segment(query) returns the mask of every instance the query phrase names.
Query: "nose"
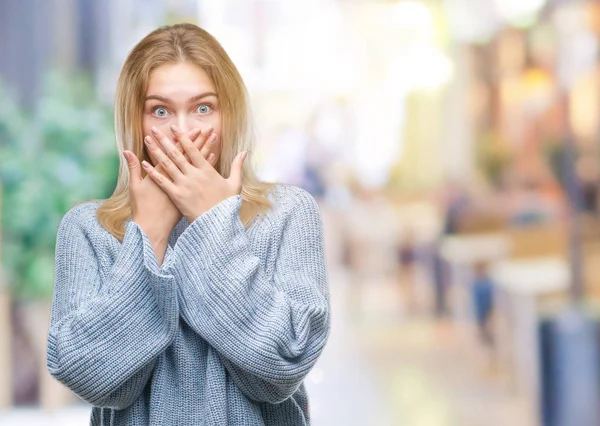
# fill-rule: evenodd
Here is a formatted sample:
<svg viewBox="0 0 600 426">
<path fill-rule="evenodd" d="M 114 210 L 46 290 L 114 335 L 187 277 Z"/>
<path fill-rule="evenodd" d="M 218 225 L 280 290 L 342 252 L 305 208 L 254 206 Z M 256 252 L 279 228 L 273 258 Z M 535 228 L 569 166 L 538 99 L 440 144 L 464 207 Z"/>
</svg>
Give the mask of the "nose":
<svg viewBox="0 0 600 426">
<path fill-rule="evenodd" d="M 188 121 L 188 117 L 184 115 L 179 115 L 177 119 L 177 125 L 183 133 L 187 133 L 191 128 Z"/>
</svg>

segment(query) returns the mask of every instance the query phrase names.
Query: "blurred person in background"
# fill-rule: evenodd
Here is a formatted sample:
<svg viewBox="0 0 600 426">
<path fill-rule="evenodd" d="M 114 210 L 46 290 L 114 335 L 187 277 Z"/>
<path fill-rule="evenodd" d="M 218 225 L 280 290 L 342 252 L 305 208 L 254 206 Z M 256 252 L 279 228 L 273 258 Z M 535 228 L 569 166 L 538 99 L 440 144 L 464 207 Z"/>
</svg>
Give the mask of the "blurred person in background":
<svg viewBox="0 0 600 426">
<path fill-rule="evenodd" d="M 493 310 L 493 303 L 494 285 L 491 277 L 488 271 L 489 265 L 485 262 L 479 262 L 474 269 L 474 278 L 471 287 L 471 293 L 479 337 L 482 343 L 490 346 L 493 342 L 493 335 L 492 331 L 491 318 Z"/>
<path fill-rule="evenodd" d="M 415 235 L 415 231 L 411 229 L 406 229 L 403 235 L 398 238 L 397 249 L 397 259 L 400 269 L 400 273 L 398 276 L 399 282 L 405 293 L 409 312 L 413 313 L 417 313 L 416 282 L 416 271 L 419 253 L 419 247 L 417 239 Z"/>
<path fill-rule="evenodd" d="M 311 422 L 308 399 L 303 381 L 326 345 L 330 328 L 330 301 L 325 265 L 321 219 L 316 202 L 306 191 L 290 185 L 267 184 L 259 181 L 246 157 L 253 143 L 246 90 L 238 71 L 219 43 L 207 32 L 189 23 L 159 28 L 144 38 L 130 53 L 120 74 L 115 102 L 116 136 L 122 159 L 117 187 L 110 199 L 89 201 L 73 208 L 62 218 L 57 235 L 55 284 L 47 343 L 47 368 L 53 376 L 92 406 L 91 425 L 307 425 Z"/>
<path fill-rule="evenodd" d="M 450 183 L 445 187 L 438 200 L 442 210 L 443 222 L 441 231 L 432 249 L 432 280 L 434 287 L 434 314 L 439 318 L 445 317 L 449 314 L 449 310 L 447 298 L 447 294 L 450 278 L 450 273 L 449 266 L 442 256 L 439 248 L 444 237 L 458 233 L 461 223 L 471 207 L 471 201 L 468 196 L 466 189 L 457 183 Z"/>
</svg>

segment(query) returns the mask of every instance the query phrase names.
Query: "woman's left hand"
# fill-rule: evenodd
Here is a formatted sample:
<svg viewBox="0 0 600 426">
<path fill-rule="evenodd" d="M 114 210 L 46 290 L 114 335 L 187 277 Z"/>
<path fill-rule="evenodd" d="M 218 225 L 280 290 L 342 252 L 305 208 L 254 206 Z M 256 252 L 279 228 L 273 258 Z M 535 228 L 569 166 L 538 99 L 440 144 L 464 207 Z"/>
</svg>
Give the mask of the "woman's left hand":
<svg viewBox="0 0 600 426">
<path fill-rule="evenodd" d="M 222 201 L 232 196 L 240 194 L 242 186 L 242 170 L 248 152 L 241 152 L 235 158 L 231 166 L 230 176 L 225 180 L 213 167 L 209 161 L 215 161 L 212 157 L 206 158 L 184 133 L 172 125 L 173 133 L 184 149 L 184 153 L 179 151 L 169 137 L 155 128 L 152 128 L 153 138 L 145 138 L 148 149 L 160 164 L 165 172 L 173 181 L 157 171 L 153 166 L 146 162 L 142 164 L 148 174 L 169 197 L 187 219 L 191 223 L 204 213 Z M 200 135 L 208 139 L 205 144 L 216 141 L 217 135 L 213 133 L 209 135 Z M 186 153 L 190 161 L 185 158 Z"/>
</svg>

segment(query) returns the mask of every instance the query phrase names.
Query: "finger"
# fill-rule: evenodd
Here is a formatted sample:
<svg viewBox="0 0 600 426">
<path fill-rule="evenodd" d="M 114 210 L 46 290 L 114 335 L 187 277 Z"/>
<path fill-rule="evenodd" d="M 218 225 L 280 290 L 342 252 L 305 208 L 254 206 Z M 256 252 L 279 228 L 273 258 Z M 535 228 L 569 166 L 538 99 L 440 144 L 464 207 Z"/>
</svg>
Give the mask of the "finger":
<svg viewBox="0 0 600 426">
<path fill-rule="evenodd" d="M 158 143 L 160 149 L 161 149 L 166 153 L 168 153 L 172 150 L 177 148 L 174 141 L 173 141 L 166 135 L 155 127 L 151 127 L 151 132 L 153 137 Z"/>
<path fill-rule="evenodd" d="M 171 160 L 183 174 L 187 174 L 192 166 L 188 159 L 179 149 L 175 148 L 167 153 L 168 156 Z"/>
<path fill-rule="evenodd" d="M 181 132 L 177 126 L 172 125 L 171 130 L 182 146 L 185 154 L 186 154 L 190 161 L 195 167 L 199 168 L 203 166 L 206 159 L 202 156 L 201 152 L 198 147 L 189 139 L 185 133 Z M 199 144 L 203 144 L 205 139 L 201 132 L 200 135 L 200 140 Z"/>
<path fill-rule="evenodd" d="M 210 137 L 214 130 L 211 125 L 206 129 L 201 131 L 197 145 L 203 158 L 207 159 L 210 151 L 207 147 L 207 144 Z"/>
<path fill-rule="evenodd" d="M 187 133 L 189 139 L 193 142 L 195 146 L 199 147 L 198 138 L 201 132 L 202 131 L 198 128 L 194 128 L 196 129 L 193 129 Z M 177 146 L 178 148 L 183 154 L 187 161 L 191 164 L 193 164 L 191 160 L 189 158 L 183 147 L 179 142 L 180 141 L 176 141 Z"/>
<path fill-rule="evenodd" d="M 187 133 L 189 139 L 199 148 L 201 147 L 201 143 L 198 142 L 198 136 L 201 134 L 201 130 L 199 128 L 195 128 Z M 189 163 L 192 164 L 191 160 L 188 157 L 183 148 L 181 144 L 176 140 L 175 145 L 178 150 L 183 153 L 184 156 Z M 162 168 L 161 169 L 160 165 L 154 167 L 160 172 L 162 172 Z M 150 155 L 154 163 L 158 163 L 158 161 L 151 155 Z"/>
<path fill-rule="evenodd" d="M 149 156 L 153 163 L 158 170 L 159 166 L 160 168 L 159 161 L 155 156 L 154 153 L 150 150 L 145 140 L 144 141 L 146 144 L 147 149 L 146 149 Z M 162 168 L 158 171 L 161 172 L 162 172 Z"/>
<path fill-rule="evenodd" d="M 164 170 L 162 166 L 158 160 L 156 159 L 152 153 L 148 151 L 148 153 L 150 157 L 155 165 L 154 167 L 156 171 L 166 176 L 167 179 L 172 180 L 172 179 Z"/>
<path fill-rule="evenodd" d="M 174 162 L 163 150 L 156 141 L 156 139 L 149 136 L 145 137 L 144 141 L 148 149 L 152 154 L 156 160 L 158 165 L 162 166 L 163 169 L 175 182 L 183 176 L 182 170 Z M 179 151 L 174 148 L 170 150 L 176 152 L 170 152 L 170 155 L 174 155 L 179 154 L 182 160 L 183 156 Z"/>
<path fill-rule="evenodd" d="M 194 143 L 200 134 L 200 130 L 199 128 L 195 128 L 187 133 L 189 139 L 196 145 L 198 144 Z M 187 161 L 191 164 L 192 164 L 190 160 L 184 150 L 181 144 L 176 140 L 174 140 L 175 145 L 178 150 L 183 153 L 184 156 Z M 155 158 L 152 158 L 155 164 L 157 162 Z M 157 170 L 161 171 L 157 165 Z"/>
<path fill-rule="evenodd" d="M 158 131 L 155 132 L 153 127 L 153 131 L 155 138 L 159 138 L 162 142 L 162 150 L 171 160 L 183 174 L 186 174 L 189 170 L 191 164 L 189 161 L 187 156 L 183 156 L 185 152 L 182 147 L 183 146 L 177 145 L 173 142 L 165 135 Z M 182 134 L 182 138 L 186 139 L 187 143 L 193 145 L 193 143 L 188 139 L 186 134 Z M 171 126 L 172 128 L 177 126 Z"/>
<path fill-rule="evenodd" d="M 163 169 L 158 160 L 151 151 L 147 150 L 147 152 L 153 163 L 156 170 L 160 173 L 165 174 Z M 200 133 L 200 129 L 196 128 L 188 132 L 188 136 L 190 140 L 195 141 Z M 185 153 L 182 146 L 176 141 L 176 148 L 181 152 L 182 152 L 186 160 L 191 164 L 191 162 Z M 169 175 L 166 177 L 170 179 Z"/>
<path fill-rule="evenodd" d="M 171 197 L 175 194 L 176 185 L 156 170 L 149 162 L 143 161 L 142 165 L 146 171 L 147 175 L 168 195 Z"/>
<path fill-rule="evenodd" d="M 243 167 L 247 157 L 247 150 L 237 155 L 232 164 L 231 169 L 230 175 L 228 180 L 234 184 L 238 191 L 240 190 L 242 185 Z"/>
<path fill-rule="evenodd" d="M 187 133 L 188 138 L 193 142 L 195 142 L 198 137 L 201 133 L 201 129 L 199 128 L 195 128 L 193 129 Z"/>
<path fill-rule="evenodd" d="M 214 166 L 216 162 L 216 155 L 213 153 L 211 153 L 208 158 L 207 160 L 214 168 Z"/>
<path fill-rule="evenodd" d="M 212 127 L 210 127 L 203 131 L 199 128 L 195 128 L 187 133 L 188 137 L 199 150 L 200 150 L 207 140 L 208 137 L 212 131 Z M 175 140 L 179 142 L 181 138 L 186 136 L 181 131 L 176 125 L 171 125 L 171 129 L 174 135 Z M 182 151 L 185 153 L 182 146 Z M 206 154 L 204 157 L 206 158 Z"/>
<path fill-rule="evenodd" d="M 218 135 L 213 132 L 208 136 L 207 140 L 201 150 L 202 155 L 206 158 L 208 159 L 214 148 L 218 139 Z"/>
<path fill-rule="evenodd" d="M 188 137 L 191 141 L 195 143 L 196 140 L 200 133 L 200 128 L 196 128 L 191 130 L 186 133 Z M 174 138 L 173 141 L 175 145 L 184 155 L 189 162 L 189 159 L 182 146 L 177 139 L 178 138 Z"/>
<path fill-rule="evenodd" d="M 210 165 L 214 168 L 216 161 L 216 155 L 212 152 L 211 152 L 214 148 L 215 143 L 218 139 L 217 140 L 218 136 L 211 127 L 204 134 L 205 138 L 203 138 L 203 144 L 199 147 L 201 155 L 205 158 Z"/>
<path fill-rule="evenodd" d="M 193 142 L 196 140 L 200 133 L 200 129 L 196 128 L 190 131 L 186 132 L 189 139 Z M 173 138 L 173 142 L 176 148 L 185 155 L 183 148 L 177 139 Z"/>
<path fill-rule="evenodd" d="M 130 175 L 130 186 L 134 187 L 143 180 L 139 160 L 136 155 L 131 152 L 126 150 L 123 154 L 127 162 Z"/>
</svg>

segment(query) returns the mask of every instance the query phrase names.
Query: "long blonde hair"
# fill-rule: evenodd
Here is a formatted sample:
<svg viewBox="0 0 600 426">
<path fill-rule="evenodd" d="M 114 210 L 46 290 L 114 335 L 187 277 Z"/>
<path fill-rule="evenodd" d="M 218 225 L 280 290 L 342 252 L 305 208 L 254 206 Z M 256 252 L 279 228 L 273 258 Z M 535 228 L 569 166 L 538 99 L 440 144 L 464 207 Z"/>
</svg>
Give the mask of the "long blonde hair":
<svg viewBox="0 0 600 426">
<path fill-rule="evenodd" d="M 159 28 L 142 39 L 129 54 L 120 73 L 115 98 L 115 132 L 120 161 L 118 180 L 114 193 L 98 207 L 97 221 L 121 242 L 125 234 L 124 222 L 131 217 L 129 193 L 129 170 L 122 154 L 124 150 L 131 150 L 141 159 L 150 160 L 143 143 L 142 126 L 142 116 L 145 94 L 151 72 L 163 64 L 177 62 L 188 62 L 201 67 L 212 80 L 219 98 L 223 122 L 221 134 L 222 146 L 220 161 L 215 167 L 223 177 L 229 177 L 231 162 L 240 151 L 248 151 L 249 155 L 244 167 L 242 182 L 240 218 L 245 227 L 259 214 L 271 206 L 266 194 L 273 185 L 259 181 L 250 160 L 255 138 L 246 88 L 237 69 L 218 41 L 206 31 L 192 24 L 178 24 Z"/>
</svg>

